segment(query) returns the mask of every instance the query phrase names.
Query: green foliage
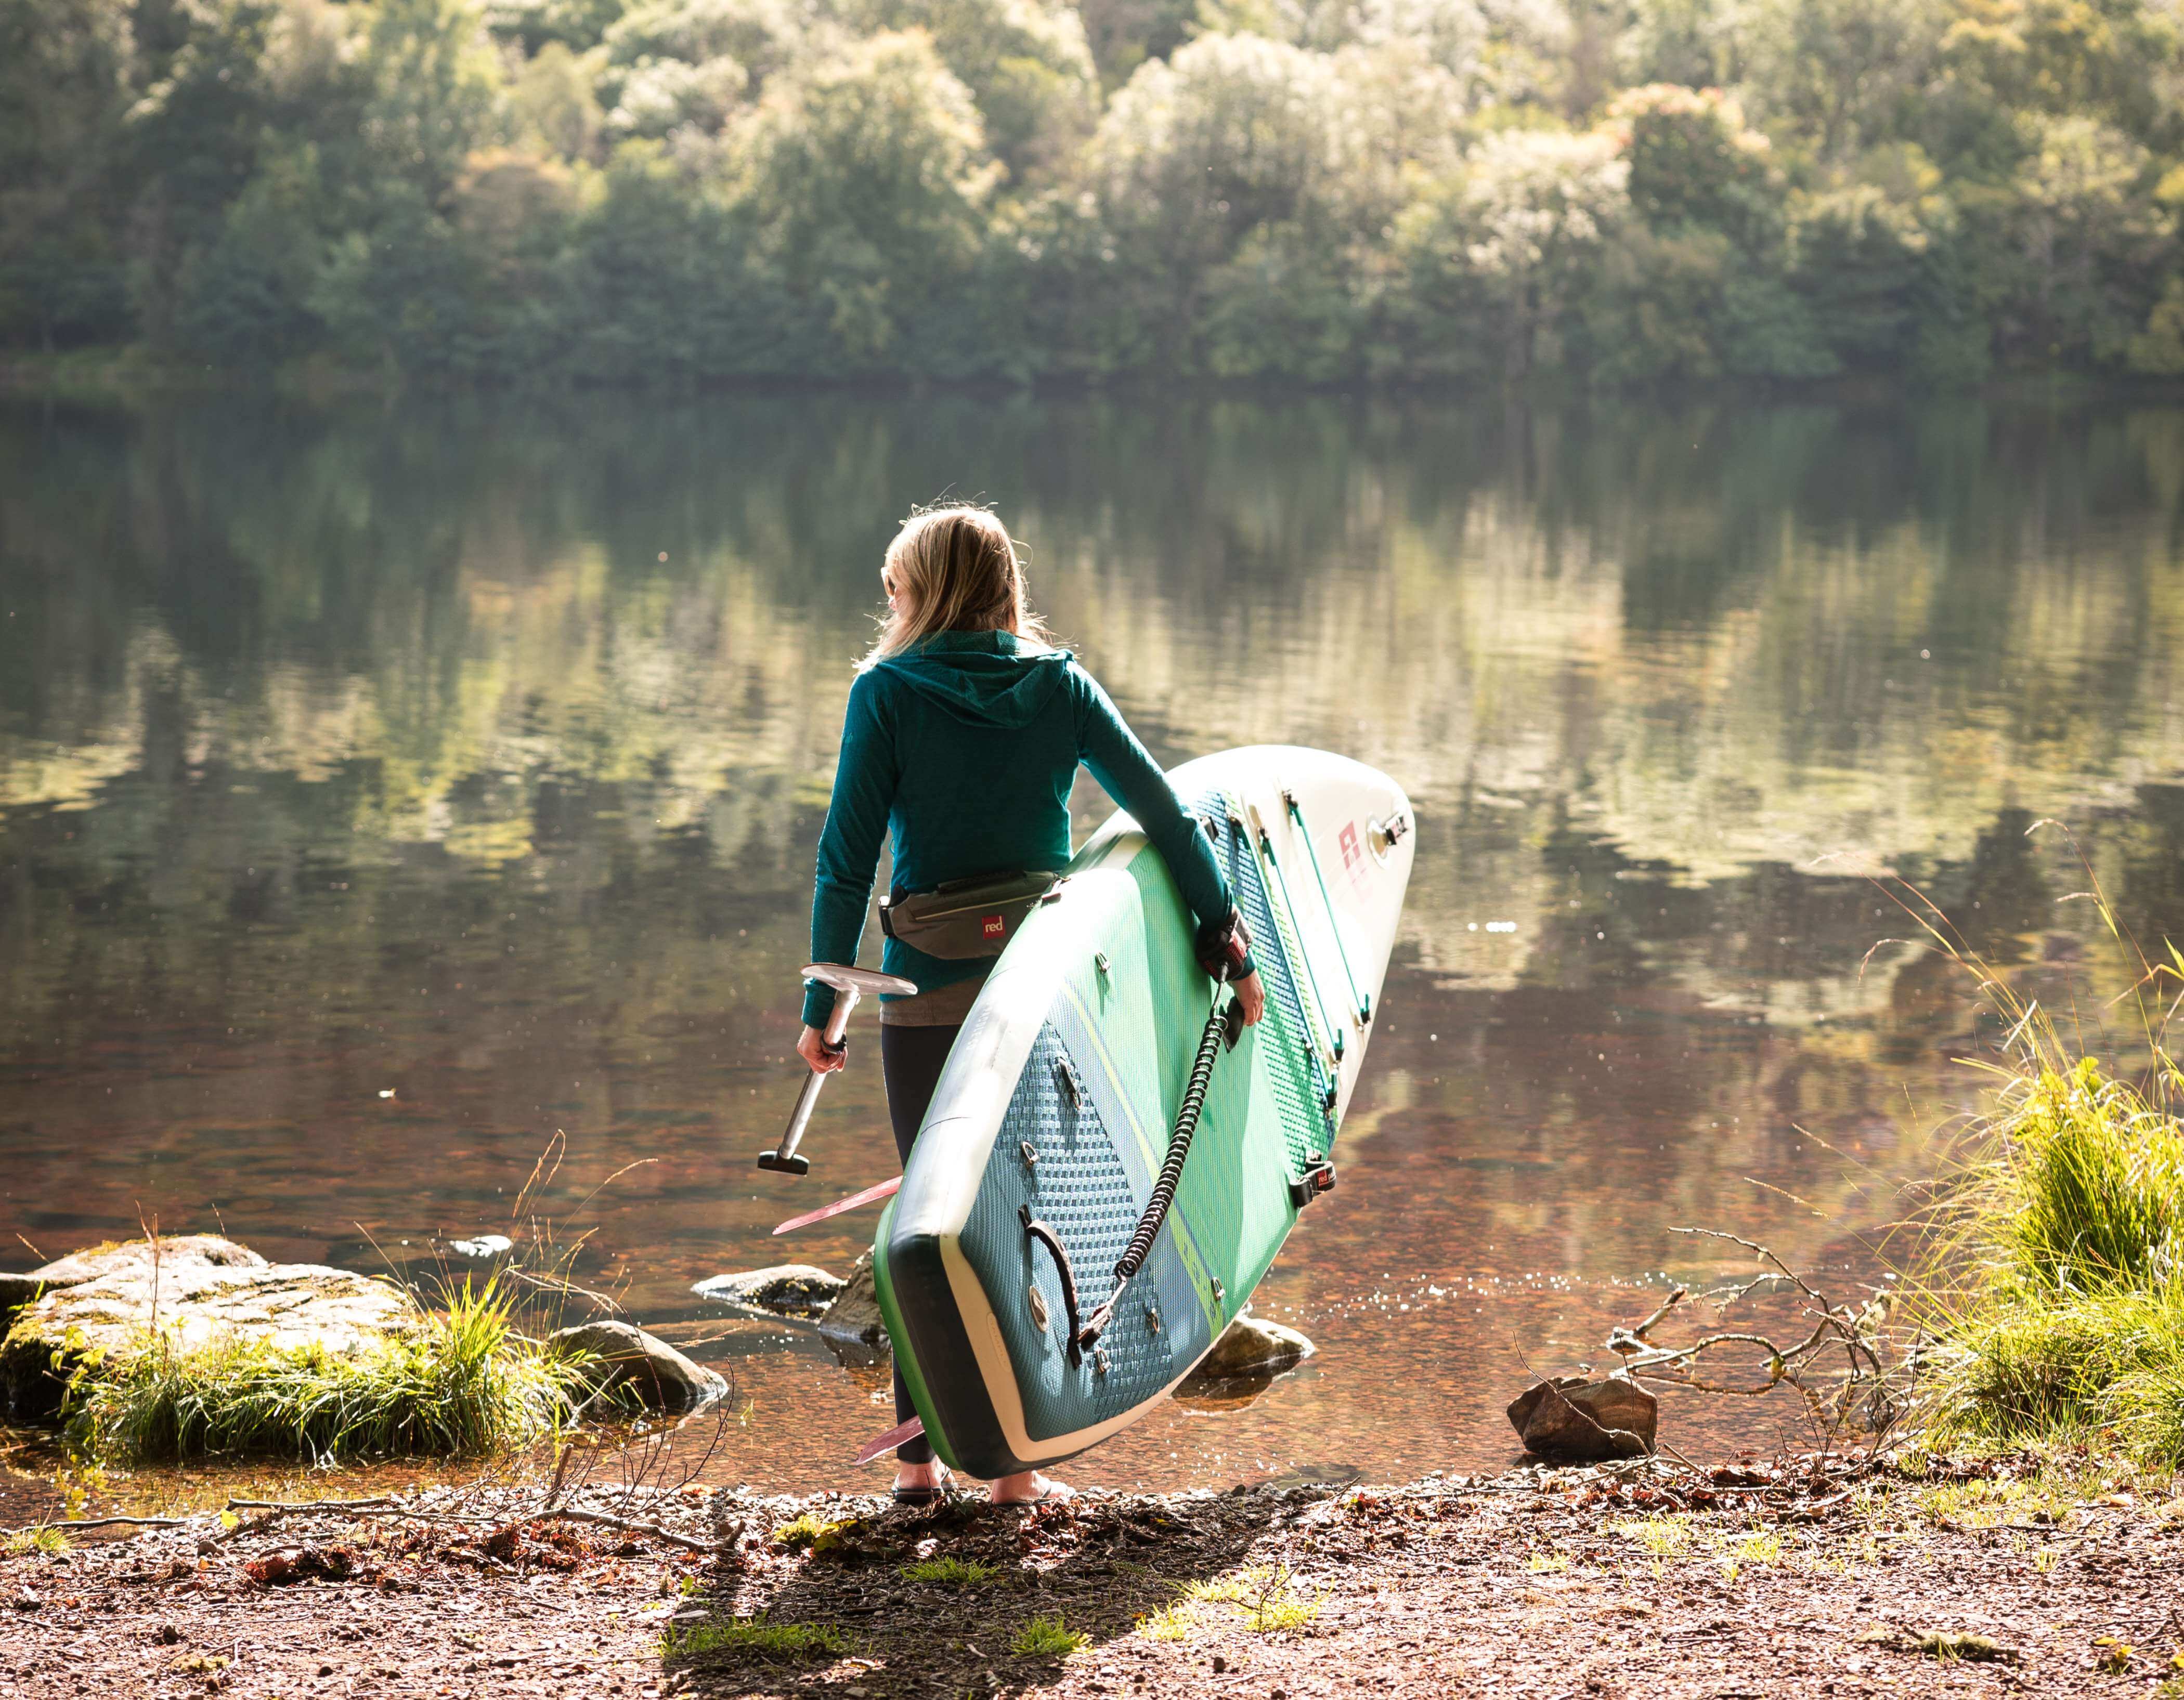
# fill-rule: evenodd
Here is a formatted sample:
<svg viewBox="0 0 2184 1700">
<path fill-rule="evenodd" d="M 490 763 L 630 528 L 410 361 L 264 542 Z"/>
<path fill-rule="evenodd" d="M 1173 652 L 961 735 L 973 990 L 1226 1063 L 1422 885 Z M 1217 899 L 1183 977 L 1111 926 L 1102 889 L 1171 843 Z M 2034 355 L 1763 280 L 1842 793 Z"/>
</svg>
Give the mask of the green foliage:
<svg viewBox="0 0 2184 1700">
<path fill-rule="evenodd" d="M 57 1528 L 41 1527 L 10 1531 L 0 1545 L 0 1549 L 10 1556 L 25 1556 L 34 1553 L 47 1556 L 58 1556 L 70 1551 L 70 1543 L 64 1531 Z"/>
<path fill-rule="evenodd" d="M 1060 1614 L 1036 1616 L 1017 1631 L 1011 1642 L 1011 1652 L 1020 1658 L 1067 1658 L 1089 1644 L 1091 1638 L 1088 1633 L 1069 1630 Z"/>
<path fill-rule="evenodd" d="M 451 1294 L 445 1311 L 422 1316 L 410 1337 L 349 1355 L 317 1347 L 288 1350 L 237 1338 L 184 1353 L 163 1338 L 149 1339 L 127 1358 L 80 1379 L 69 1402 L 73 1441 L 87 1453 L 150 1463 L 209 1457 L 266 1456 L 343 1460 L 372 1456 L 482 1456 L 554 1432 L 571 1417 L 587 1380 L 584 1364 L 556 1358 L 511 1336 L 509 1298 L 490 1282 Z"/>
<path fill-rule="evenodd" d="M 745 1619 L 710 1619 L 686 1627 L 672 1628 L 661 1638 L 661 1657 L 667 1661 L 693 1660 L 710 1655 L 743 1655 L 770 1659 L 801 1659 L 841 1657 L 850 1650 L 844 1632 L 832 1625 L 775 1622 L 760 1616 Z"/>
<path fill-rule="evenodd" d="M 950 1556 L 916 1561 L 901 1567 L 901 1574 L 911 1581 L 963 1589 L 986 1586 L 999 1578 L 1000 1573 L 997 1566 Z"/>
<path fill-rule="evenodd" d="M 2184 374 L 2184 99 L 2178 14 L 2167 0 L 1639 0 L 1607 10 L 1561 0 L 1422 0 L 1400 7 L 1292 0 L 220 0 L 138 9 L 109 0 L 0 0 L 0 347 L 143 340 L 153 352 L 248 369 L 316 355 L 401 375 L 687 383 L 738 376 L 1102 377 L 1132 371 L 1319 383 L 1391 376 L 1572 377 L 1602 386 L 1729 375 L 1798 381 L 1857 371 L 1975 383 L 2000 366 Z"/>
<path fill-rule="evenodd" d="M 2109 1425 L 2137 1457 L 2167 1468 L 2184 1463 L 2184 1123 L 2086 1058 L 2068 1068 L 2031 1066 L 2014 1085 L 1997 1134 L 2002 1147 L 1979 1179 L 1973 1246 L 1988 1274 L 1953 1320 L 1958 1357 L 1944 1376 L 1941 1409 L 1944 1424 L 1959 1431 L 2011 1440 Z"/>
</svg>

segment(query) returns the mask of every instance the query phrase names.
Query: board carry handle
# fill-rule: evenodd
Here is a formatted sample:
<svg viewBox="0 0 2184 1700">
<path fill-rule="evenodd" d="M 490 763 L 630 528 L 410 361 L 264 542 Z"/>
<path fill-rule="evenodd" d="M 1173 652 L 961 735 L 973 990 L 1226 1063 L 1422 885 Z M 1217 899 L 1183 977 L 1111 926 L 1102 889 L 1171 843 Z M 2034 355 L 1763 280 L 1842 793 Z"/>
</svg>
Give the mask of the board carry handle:
<svg viewBox="0 0 2184 1700">
<path fill-rule="evenodd" d="M 843 964 L 812 964 L 800 971 L 802 981 L 829 986 L 838 992 L 835 1003 L 821 1041 L 827 1053 L 838 1055 L 844 1048 L 849 1015 L 862 996 L 868 992 L 901 997 L 916 996 L 918 987 L 907 980 Z M 760 1169 L 802 1175 L 809 1173 L 811 1163 L 797 1150 L 828 1075 L 813 1069 L 807 1075 L 787 1126 L 776 1147 L 760 1152 L 755 1163 Z"/>
<path fill-rule="evenodd" d="M 1078 1299 L 1072 1267 L 1065 1247 L 1050 1225 L 1033 1216 L 1028 1203 L 1019 1206 L 1019 1218 L 1028 1238 L 1046 1247 L 1056 1265 L 1061 1283 L 1067 1323 L 1067 1356 L 1072 1367 L 1081 1362 L 1080 1329 Z"/>
</svg>

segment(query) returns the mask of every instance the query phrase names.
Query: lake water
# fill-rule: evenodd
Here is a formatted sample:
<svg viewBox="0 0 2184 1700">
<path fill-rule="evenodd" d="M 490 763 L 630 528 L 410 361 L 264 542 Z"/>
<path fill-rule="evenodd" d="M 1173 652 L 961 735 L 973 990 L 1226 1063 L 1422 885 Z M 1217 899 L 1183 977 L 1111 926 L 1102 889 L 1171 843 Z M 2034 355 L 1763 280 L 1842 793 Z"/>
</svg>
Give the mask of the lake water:
<svg viewBox="0 0 2184 1700">
<path fill-rule="evenodd" d="M 1914 881 L 1973 944 L 2097 1035 L 2130 971 L 2085 901 L 2088 864 L 2142 939 L 2184 931 L 2184 409 L 2140 402 L 1527 408 L 1490 401 L 912 398 L 510 399 L 320 410 L 234 398 L 123 414 L 10 403 L 0 414 L 0 1239 L 18 1264 L 157 1225 L 226 1231 L 277 1258 L 371 1260 L 443 1235 L 549 1232 L 637 1315 L 738 1378 L 709 1474 L 778 1487 L 879 1482 L 849 1456 L 892 1419 L 878 1372 L 844 1369 L 808 1331 L 709 1314 L 691 1282 L 790 1255 L 843 1269 L 871 1233 L 870 1213 L 777 1242 L 773 1223 L 893 1171 L 872 1050 L 822 1100 L 801 1182 L 752 1168 L 788 1111 L 811 866 L 851 664 L 872 631 L 879 552 L 911 504 L 951 491 L 994 500 L 1030 548 L 1037 599 L 1164 761 L 1244 742 L 1323 745 L 1384 768 L 1407 786 L 1419 816 L 1418 867 L 1334 1194 L 1305 1216 L 1257 1302 L 1316 1338 L 1320 1355 L 1246 1406 L 1171 1406 L 1076 1466 L 1076 1480 L 1172 1486 L 1318 1467 L 1391 1476 L 1498 1464 L 1513 1453 L 1502 1407 L 1537 1369 L 1592 1361 L 1607 1327 L 1644 1314 L 1669 1278 L 1714 1283 L 1752 1268 L 1736 1247 L 1670 1231 L 1707 1225 L 1763 1240 L 1846 1292 L 1880 1278 L 1882 1239 L 1978 1092 L 1971 1059 L 1995 1036 L 1960 970 L 1916 945 L 1875 875 Z M 1707 1412 L 1686 1400 L 1663 1416 L 1679 1444 L 1774 1445 L 1802 1432 L 1786 1403 Z M 510 1213 L 549 1142 L 560 1155 L 523 1223 Z M 1107 808 L 1086 781 L 1080 831 Z"/>
</svg>

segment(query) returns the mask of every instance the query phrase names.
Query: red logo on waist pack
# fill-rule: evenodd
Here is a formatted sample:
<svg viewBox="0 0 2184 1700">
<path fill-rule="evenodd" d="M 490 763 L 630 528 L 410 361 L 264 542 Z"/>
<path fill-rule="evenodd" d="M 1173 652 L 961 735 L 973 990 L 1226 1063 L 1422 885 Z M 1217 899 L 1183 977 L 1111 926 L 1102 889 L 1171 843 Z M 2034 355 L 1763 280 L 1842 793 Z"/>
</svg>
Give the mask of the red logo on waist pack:
<svg viewBox="0 0 2184 1700">
<path fill-rule="evenodd" d="M 1005 929 L 1004 917 L 995 914 L 982 918 L 983 936 L 989 938 L 997 938 L 1003 936 Z"/>
</svg>

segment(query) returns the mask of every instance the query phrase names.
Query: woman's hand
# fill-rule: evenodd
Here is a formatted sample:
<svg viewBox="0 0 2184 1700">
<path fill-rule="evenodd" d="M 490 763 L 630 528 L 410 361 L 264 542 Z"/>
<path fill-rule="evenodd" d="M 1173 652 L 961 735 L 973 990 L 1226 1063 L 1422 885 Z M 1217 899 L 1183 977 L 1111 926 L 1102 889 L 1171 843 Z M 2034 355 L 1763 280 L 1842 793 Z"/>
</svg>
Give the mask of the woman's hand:
<svg viewBox="0 0 2184 1700">
<path fill-rule="evenodd" d="M 1242 1005 L 1244 1024 L 1247 1026 L 1256 1024 L 1264 1015 L 1265 998 L 1260 975 L 1256 970 L 1232 984 L 1237 1001 Z"/>
<path fill-rule="evenodd" d="M 823 1074 L 840 1070 L 846 1064 L 846 1045 L 837 1050 L 828 1050 L 820 1031 L 806 1025 L 802 1029 L 796 1044 L 797 1053 L 815 1073 Z"/>
</svg>

